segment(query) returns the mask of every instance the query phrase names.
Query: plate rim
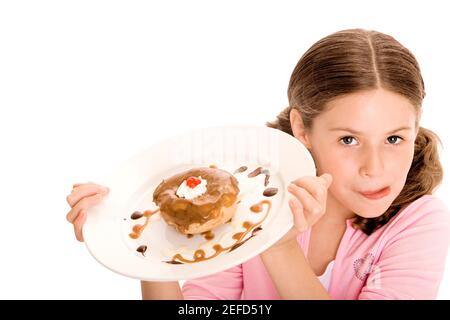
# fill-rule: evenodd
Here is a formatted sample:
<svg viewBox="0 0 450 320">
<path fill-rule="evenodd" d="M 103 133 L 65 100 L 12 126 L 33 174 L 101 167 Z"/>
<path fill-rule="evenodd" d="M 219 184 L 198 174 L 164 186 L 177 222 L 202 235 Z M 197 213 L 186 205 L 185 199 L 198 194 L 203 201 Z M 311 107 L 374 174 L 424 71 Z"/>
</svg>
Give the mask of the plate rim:
<svg viewBox="0 0 450 320">
<path fill-rule="evenodd" d="M 84 242 L 89 252 L 99 264 L 114 272 L 127 277 L 145 281 L 163 282 L 168 281 L 172 281 L 189 280 L 206 276 L 221 272 L 244 263 L 254 258 L 278 241 L 286 233 L 292 228 L 293 224 L 292 218 L 287 224 L 277 227 L 276 236 L 273 236 L 258 246 L 257 252 L 250 255 L 241 256 L 224 266 L 220 267 L 218 271 L 192 271 L 181 278 L 178 276 L 169 274 L 164 276 L 160 275 L 156 277 L 138 275 L 115 268 L 100 258 L 100 254 L 96 252 L 95 246 L 90 228 L 91 214 L 87 217 L 83 231 Z M 180 137 L 192 134 L 198 132 L 223 129 L 228 130 L 248 129 L 261 130 L 266 130 L 284 138 L 286 141 L 290 140 L 298 146 L 299 150 L 302 149 L 302 154 L 309 163 L 305 163 L 304 167 L 309 166 L 308 170 L 316 172 L 315 164 L 309 152 L 303 144 L 297 139 L 291 135 L 281 130 L 265 126 L 257 125 L 221 125 L 219 126 L 210 126 L 199 128 L 192 130 L 185 130 L 172 136 L 167 137 L 149 145 L 129 157 L 120 163 L 103 179 L 102 184 L 106 182 L 121 168 L 126 164 L 140 157 L 147 151 L 151 149 Z M 279 210 L 290 209 L 286 200 L 280 204 Z M 104 205 L 104 201 L 90 209 L 100 211 Z"/>
</svg>

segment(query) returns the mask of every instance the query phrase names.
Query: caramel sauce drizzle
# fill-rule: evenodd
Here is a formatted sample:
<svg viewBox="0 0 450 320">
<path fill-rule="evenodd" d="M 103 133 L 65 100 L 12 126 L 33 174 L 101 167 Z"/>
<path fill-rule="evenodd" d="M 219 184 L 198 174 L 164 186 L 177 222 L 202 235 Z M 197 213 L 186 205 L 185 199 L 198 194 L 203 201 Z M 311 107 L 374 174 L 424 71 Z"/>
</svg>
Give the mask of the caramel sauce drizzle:
<svg viewBox="0 0 450 320">
<path fill-rule="evenodd" d="M 200 234 L 203 235 L 206 240 L 211 240 L 215 237 L 214 232 L 213 234 L 211 230 L 207 231 Z"/>
<path fill-rule="evenodd" d="M 214 232 L 213 234 L 211 230 L 209 231 L 208 231 L 201 233 L 202 237 L 203 235 L 206 240 L 211 240 L 215 237 Z M 194 234 L 188 234 L 186 235 L 188 239 L 193 238 L 194 236 Z M 231 222 L 231 219 L 230 220 Z"/>
<path fill-rule="evenodd" d="M 253 229 L 251 236 L 245 240 L 237 243 L 233 245 L 230 251 L 232 251 L 239 247 L 249 240 L 253 237 L 257 235 L 258 232 L 262 230 L 262 227 L 260 226 L 256 227 L 258 228 Z"/>
<path fill-rule="evenodd" d="M 149 222 L 152 215 L 158 212 L 159 212 L 159 207 L 158 209 L 151 211 L 153 210 L 147 210 L 143 213 L 142 217 L 145 217 L 146 220 L 144 224 L 143 225 L 139 224 L 134 225 L 132 228 L 132 233 L 129 234 L 129 237 L 133 239 L 138 239 L 141 235 L 144 229 L 145 229 Z"/>
<path fill-rule="evenodd" d="M 228 247 L 224 248 L 219 244 L 214 245 L 213 248 L 216 252 L 214 254 L 208 257 L 203 249 L 199 249 L 195 251 L 194 256 L 194 260 L 185 259 L 181 254 L 174 255 L 171 261 L 164 261 L 171 264 L 190 263 L 194 263 L 211 259 L 217 256 L 221 253 L 228 250 L 231 251 L 237 248 L 246 242 L 257 234 L 262 229 L 261 224 L 267 217 L 272 205 L 270 200 L 263 200 L 255 204 L 250 207 L 250 210 L 255 213 L 259 213 L 263 211 L 263 204 L 267 205 L 267 209 L 265 215 L 260 221 L 256 223 L 252 223 L 248 221 L 243 222 L 242 226 L 246 229 L 245 231 L 236 233 L 232 237 L 236 242 L 232 245 Z M 252 235 L 247 239 L 243 241 L 244 237 L 252 230 Z"/>
</svg>

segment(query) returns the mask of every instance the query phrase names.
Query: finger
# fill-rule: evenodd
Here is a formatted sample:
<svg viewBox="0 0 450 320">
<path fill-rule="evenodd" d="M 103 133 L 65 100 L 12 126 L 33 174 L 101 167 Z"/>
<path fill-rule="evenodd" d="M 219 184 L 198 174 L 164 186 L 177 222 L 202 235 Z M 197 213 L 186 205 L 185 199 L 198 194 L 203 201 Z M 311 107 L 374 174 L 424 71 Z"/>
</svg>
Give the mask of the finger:
<svg viewBox="0 0 450 320">
<path fill-rule="evenodd" d="M 308 224 L 304 215 L 303 209 L 302 205 L 299 200 L 294 197 L 289 200 L 289 205 L 293 214 L 294 226 L 299 232 L 303 232 L 307 230 L 308 226 Z"/>
<path fill-rule="evenodd" d="M 325 173 L 321 175 L 320 178 L 322 178 L 324 185 L 325 183 L 326 188 L 329 188 L 332 183 L 333 179 L 331 174 L 327 173 Z"/>
<path fill-rule="evenodd" d="M 90 182 L 82 183 L 77 183 L 73 184 L 73 188 L 75 188 L 83 185 L 90 184 L 95 184 L 94 182 L 88 181 Z"/>
<path fill-rule="evenodd" d="M 323 209 L 322 204 L 317 201 L 308 191 L 294 184 L 290 184 L 288 187 L 288 191 L 298 199 L 301 203 L 303 207 L 306 216 L 308 217 L 309 215 L 316 216 L 322 214 Z"/>
<path fill-rule="evenodd" d="M 109 192 L 109 188 L 108 188 L 104 186 L 97 185 L 90 184 L 86 185 L 80 186 L 74 189 L 70 195 L 68 195 L 66 199 L 68 204 L 72 207 L 73 207 L 82 199 L 86 197 L 94 195 L 99 193 L 103 194 L 107 194 Z"/>
<path fill-rule="evenodd" d="M 85 210 L 81 210 L 77 218 L 75 219 L 74 224 L 74 230 L 76 238 L 79 241 L 84 241 L 82 233 L 82 228 L 86 220 L 87 215 Z"/>
<path fill-rule="evenodd" d="M 104 195 L 100 194 L 95 195 L 84 198 L 77 203 L 69 212 L 66 216 L 66 218 L 69 222 L 74 223 L 75 220 L 79 214 L 82 209 L 86 210 L 98 203 L 103 199 Z"/>
<path fill-rule="evenodd" d="M 307 191 L 320 203 L 325 203 L 327 196 L 327 187 L 325 183 L 324 182 L 323 178 L 319 177 L 310 176 L 306 176 L 296 180 L 292 181 L 292 184 L 305 189 Z"/>
</svg>

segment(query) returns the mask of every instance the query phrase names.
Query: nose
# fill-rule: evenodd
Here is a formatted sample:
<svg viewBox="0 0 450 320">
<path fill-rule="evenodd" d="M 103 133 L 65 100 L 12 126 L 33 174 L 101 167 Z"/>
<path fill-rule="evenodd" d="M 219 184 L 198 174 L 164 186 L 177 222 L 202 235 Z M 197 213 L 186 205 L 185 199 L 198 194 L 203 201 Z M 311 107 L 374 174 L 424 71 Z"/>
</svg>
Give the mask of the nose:
<svg viewBox="0 0 450 320">
<path fill-rule="evenodd" d="M 362 176 L 375 177 L 382 176 L 384 171 L 384 167 L 382 151 L 378 150 L 377 146 L 365 146 L 367 147 L 361 150 L 363 154 L 362 156 L 362 160 L 360 168 L 360 173 Z"/>
</svg>

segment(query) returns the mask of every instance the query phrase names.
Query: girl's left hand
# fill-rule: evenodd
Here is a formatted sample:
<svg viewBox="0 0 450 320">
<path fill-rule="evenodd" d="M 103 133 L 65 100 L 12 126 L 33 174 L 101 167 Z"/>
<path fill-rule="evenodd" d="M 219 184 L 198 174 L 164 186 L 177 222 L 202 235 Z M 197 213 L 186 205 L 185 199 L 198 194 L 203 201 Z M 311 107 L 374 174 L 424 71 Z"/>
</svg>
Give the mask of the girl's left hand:
<svg viewBox="0 0 450 320">
<path fill-rule="evenodd" d="M 269 248 L 271 250 L 279 248 L 285 244 L 296 238 L 298 234 L 305 231 L 319 220 L 323 216 L 326 211 L 326 204 L 328 189 L 332 182 L 332 178 L 331 174 L 325 173 L 319 177 L 313 176 L 306 176 L 298 179 L 291 182 L 287 189 L 294 197 L 289 200 L 289 205 L 293 216 L 294 226 L 277 242 L 273 246 Z"/>
</svg>

